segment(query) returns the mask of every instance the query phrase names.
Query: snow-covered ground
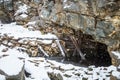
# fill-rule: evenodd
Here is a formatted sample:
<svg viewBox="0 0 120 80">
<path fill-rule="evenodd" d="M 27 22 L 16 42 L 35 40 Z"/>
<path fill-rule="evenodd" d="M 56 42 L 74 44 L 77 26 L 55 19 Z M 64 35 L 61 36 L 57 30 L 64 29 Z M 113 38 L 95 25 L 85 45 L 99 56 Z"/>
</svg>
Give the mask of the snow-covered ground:
<svg viewBox="0 0 120 80">
<path fill-rule="evenodd" d="M 10 76 L 19 74 L 19 73 L 22 69 L 24 66 L 24 69 L 29 75 L 25 77 L 25 80 L 53 80 L 49 77 L 57 78 L 60 80 L 110 80 L 112 75 L 117 78 L 120 79 L 120 72 L 117 70 L 120 69 L 120 66 L 116 67 L 112 65 L 108 67 L 95 67 L 94 65 L 92 66 L 86 67 L 76 66 L 72 64 L 67 64 L 60 62 L 54 61 L 56 60 L 51 60 L 41 57 L 29 57 L 27 54 L 27 53 L 19 51 L 18 48 L 18 47 L 13 48 L 9 48 L 4 45 L 1 44 L 0 47 L 0 72 L 1 70 L 5 73 Z M 17 25 L 14 23 L 10 23 L 12 24 L 0 24 L 0 36 L 3 36 L 7 34 L 8 36 L 12 36 L 16 39 L 21 38 L 30 38 L 34 39 L 39 38 L 57 38 L 55 35 L 51 34 L 42 35 L 40 31 L 30 31 L 26 28 L 22 27 L 24 26 Z M 47 41 L 43 41 L 43 43 L 48 44 L 52 42 L 51 40 L 45 40 Z M 5 80 L 5 76 L 1 74 L 0 75 L 0 80 Z M 119 56 L 118 59 L 120 56 L 117 52 L 116 55 Z M 5 51 L 4 51 L 5 49 L 9 49 Z"/>
</svg>

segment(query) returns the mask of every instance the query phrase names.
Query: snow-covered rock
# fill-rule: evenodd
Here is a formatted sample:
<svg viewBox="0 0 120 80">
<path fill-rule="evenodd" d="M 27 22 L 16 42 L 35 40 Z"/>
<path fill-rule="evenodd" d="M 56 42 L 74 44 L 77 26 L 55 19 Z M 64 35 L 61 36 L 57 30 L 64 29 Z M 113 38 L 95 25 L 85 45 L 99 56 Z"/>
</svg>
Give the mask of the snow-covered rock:
<svg viewBox="0 0 120 80">
<path fill-rule="evenodd" d="M 58 62 L 54 60 L 50 60 L 42 57 L 29 57 L 26 52 L 25 52 L 21 49 L 25 49 L 22 47 L 11 47 L 4 45 L 7 44 L 7 41 L 4 41 L 0 43 L 0 80 L 5 80 L 5 78 L 15 78 L 15 80 L 19 80 L 22 78 L 23 78 L 22 80 L 24 80 L 24 75 L 25 76 L 25 80 L 53 80 L 54 77 L 54 79 L 65 80 L 80 80 L 85 79 L 92 80 L 96 79 L 103 80 L 110 80 L 111 76 L 111 75 L 117 77 L 119 80 L 120 76 L 119 74 L 120 72 L 116 69 L 119 69 L 120 67 L 111 66 L 105 67 L 99 67 L 91 66 L 87 67 L 77 66 L 70 63 Z M 13 39 L 15 39 L 22 38 L 21 43 L 25 40 L 36 40 L 36 38 L 49 38 L 49 39 L 53 38 L 57 39 L 58 38 L 54 35 L 50 33 L 45 35 L 42 35 L 41 32 L 37 31 L 30 31 L 22 26 L 17 25 L 14 23 L 10 23 L 12 24 L 1 24 L 0 31 L 1 35 L 0 33 L 1 38 L 9 38 L 10 36 L 14 36 Z M 53 41 L 49 41 L 45 40 L 47 41 L 43 41 L 43 43 L 48 44 L 49 44 Z M 59 39 L 57 43 L 59 44 Z M 11 41 L 10 39 L 9 43 Z M 36 43 L 31 43 L 34 44 Z M 41 41 L 42 43 L 42 40 Z M 18 78 L 19 76 L 19 79 Z"/>
<path fill-rule="evenodd" d="M 4 75 L 1 75 L 0 73 L 0 80 L 6 80 Z"/>
<path fill-rule="evenodd" d="M 15 16 L 21 14 L 28 13 L 27 10 L 27 9 L 30 7 L 25 4 L 22 4 L 18 6 L 18 10 L 16 11 Z"/>
<path fill-rule="evenodd" d="M 30 75 L 26 77 L 26 80 L 32 79 L 35 80 L 50 80 L 50 78 L 49 78 L 46 70 L 44 66 L 45 66 L 44 63 L 38 63 L 38 67 L 36 62 L 36 67 L 35 64 L 31 62 L 28 60 L 26 60 L 25 63 L 25 67 L 24 68 L 26 72 L 30 74 Z M 39 59 L 38 58 L 38 60 L 39 60 Z"/>
<path fill-rule="evenodd" d="M 25 55 L 27 54 L 21 53 L 18 51 L 14 49 L 10 49 L 6 52 L 3 52 L 4 47 L 5 49 L 5 47 L 1 45 L 0 48 L 0 50 L 3 50 L 1 51 L 0 52 L 1 53 L 0 56 L 0 74 L 4 75 L 5 77 L 6 75 L 6 79 L 10 79 L 21 80 L 22 79 L 23 80 L 24 76 L 24 69 L 23 71 L 24 64 L 23 60 L 20 60 L 20 58 L 24 58 L 28 56 Z"/>
</svg>

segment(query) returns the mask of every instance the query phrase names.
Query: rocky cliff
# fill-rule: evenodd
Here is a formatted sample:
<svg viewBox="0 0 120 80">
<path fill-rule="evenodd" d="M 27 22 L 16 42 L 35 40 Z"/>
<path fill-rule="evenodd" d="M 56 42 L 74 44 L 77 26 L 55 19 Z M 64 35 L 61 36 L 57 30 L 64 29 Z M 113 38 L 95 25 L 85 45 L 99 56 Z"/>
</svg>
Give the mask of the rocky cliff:
<svg viewBox="0 0 120 80">
<path fill-rule="evenodd" d="M 44 34 L 45 33 L 50 32 L 57 35 L 60 38 L 66 38 L 69 36 L 74 35 L 75 39 L 70 39 L 72 40 L 68 42 L 76 42 L 76 40 L 79 47 L 76 48 L 84 47 L 80 50 L 83 52 L 85 52 L 85 50 L 89 47 L 85 47 L 85 46 L 89 46 L 92 45 L 90 50 L 94 48 L 93 52 L 92 54 L 96 52 L 97 50 L 101 50 L 101 48 L 104 52 L 107 50 L 112 58 L 112 60 L 113 64 L 118 65 L 118 60 L 116 60 L 116 56 L 112 54 L 112 51 L 116 51 L 120 52 L 120 1 L 118 0 L 22 0 L 14 3 L 15 14 L 14 16 L 17 23 L 18 24 L 24 25 L 26 27 L 31 27 L 31 26 L 38 30 L 42 30 Z M 59 53 L 57 51 L 53 49 L 50 49 L 57 53 L 55 55 Z M 107 46 L 105 47 L 101 47 L 98 45 L 103 44 L 105 44 L 100 46 Z M 67 49 L 67 52 L 70 52 L 71 48 L 69 48 L 70 50 Z M 83 39 L 83 34 L 84 36 L 86 40 Z M 65 39 L 63 40 L 63 44 L 64 44 L 65 40 Z M 77 48 L 76 52 L 77 50 L 80 54 L 80 52 Z M 99 46 L 99 48 L 98 49 L 94 47 L 98 47 Z M 22 7 L 24 9 L 21 11 Z M 53 29 L 55 28 L 60 28 L 58 29 Z M 32 24 L 29 23 L 32 22 Z M 65 35 L 65 36 L 63 35 L 64 33 Z M 82 41 L 81 42 L 81 43 L 78 42 Z M 95 44 L 96 42 L 97 44 L 97 45 Z M 62 46 L 66 47 L 65 46 L 65 45 Z M 89 52 L 88 50 L 87 54 Z M 97 52 L 98 54 L 100 53 L 98 52 Z M 62 37 L 61 35 L 62 32 Z M 79 37 L 77 36 L 80 35 Z M 75 44 L 74 47 L 76 46 Z M 74 52 L 73 50 L 72 53 Z M 33 23 L 34 21 L 34 25 Z M 56 32 L 57 30 L 57 34 Z"/>
<path fill-rule="evenodd" d="M 21 8 L 20 7 L 20 4 L 27 7 L 26 10 L 27 11 L 17 13 L 16 11 L 15 18 L 19 25 L 20 24 L 25 24 L 31 21 L 36 21 L 35 26 L 40 27 L 42 26 L 43 27 L 49 26 L 55 24 L 54 26 L 65 27 L 69 27 L 75 30 L 75 31 L 79 31 L 80 30 L 82 34 L 87 34 L 92 36 L 94 40 L 94 41 L 102 43 L 108 46 L 108 50 L 113 60 L 113 62 L 116 61 L 113 56 L 111 52 L 112 51 L 120 51 L 120 41 L 119 43 L 120 37 L 120 33 L 119 35 L 120 29 L 120 1 L 116 0 L 44 0 L 36 1 L 38 0 L 33 1 L 29 1 L 25 0 L 21 2 L 18 2 L 15 7 Z M 115 63 L 116 65 L 116 62 Z"/>
<path fill-rule="evenodd" d="M 65 24 L 65 26 L 74 28 L 76 30 L 81 30 L 83 33 L 92 35 L 97 41 L 107 44 L 110 48 L 110 46 L 118 45 L 119 47 L 119 41 L 120 37 L 119 36 L 120 18 L 120 1 L 116 0 L 45 0 L 41 0 L 37 2 L 37 0 L 33 1 L 25 1 L 27 0 L 23 1 L 29 6 L 28 13 L 25 14 L 27 14 L 32 18 L 38 16 L 43 19 L 46 20 L 50 21 L 54 23 L 58 23 L 59 25 L 64 26 Z M 116 49 L 115 46 L 114 48 Z"/>
</svg>

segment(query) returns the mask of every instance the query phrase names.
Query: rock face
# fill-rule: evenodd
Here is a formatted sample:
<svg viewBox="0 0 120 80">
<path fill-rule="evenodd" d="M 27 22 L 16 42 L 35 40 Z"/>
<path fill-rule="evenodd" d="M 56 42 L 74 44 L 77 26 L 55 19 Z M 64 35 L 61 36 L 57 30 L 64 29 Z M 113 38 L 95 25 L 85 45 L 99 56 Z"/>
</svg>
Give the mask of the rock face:
<svg viewBox="0 0 120 80">
<path fill-rule="evenodd" d="M 11 2 L 12 1 L 7 1 L 3 2 L 5 1 L 3 0 L 1 1 L 0 2 L 0 22 L 3 23 L 9 23 L 13 21 L 13 16 L 12 9 L 13 11 L 12 6 L 11 4 L 10 6 Z"/>
<path fill-rule="evenodd" d="M 0 58 L 0 61 L 1 63 L 0 63 L 0 75 L 4 75 L 6 79 L 6 80 L 26 80 L 24 79 L 24 69 L 23 69 L 23 64 L 22 61 L 19 60 L 20 59 L 14 58 L 13 56 L 11 57 L 11 56 L 8 55 L 5 56 L 5 55 L 2 55 L 2 57 Z M 19 65 L 20 64 L 20 66 L 16 67 L 16 65 Z M 12 58 L 17 60 L 16 61 L 15 60 L 12 60 Z M 9 67 L 7 65 L 9 65 L 10 62 L 10 66 Z M 4 62 L 6 60 L 6 62 Z M 12 63 L 14 63 L 14 65 Z M 9 60 L 9 61 L 8 61 Z M 11 61 L 10 60 L 11 60 Z"/>
<path fill-rule="evenodd" d="M 110 49 L 114 50 L 118 49 L 119 51 L 119 44 L 120 36 L 119 38 L 120 26 L 120 9 L 119 11 L 120 5 L 119 7 L 120 1 L 118 0 L 100 0 L 102 1 L 96 0 L 72 0 L 74 1 L 68 0 L 60 0 L 56 1 L 52 0 L 48 0 L 42 1 L 42 0 L 37 3 L 35 2 L 37 1 L 29 2 L 31 4 L 26 4 L 29 5 L 28 13 L 27 13 L 29 16 L 31 18 L 35 16 L 39 16 L 39 18 L 43 18 L 43 19 L 52 21 L 53 22 L 57 23 L 61 25 L 66 25 L 67 27 L 71 27 L 77 30 L 81 30 L 83 33 L 92 35 L 97 41 L 104 43 L 109 46 Z M 114 45 L 118 45 L 116 46 L 114 48 Z M 27 2 L 27 0 L 23 1 L 26 2 Z M 39 7 L 36 7 L 37 6 Z"/>
<path fill-rule="evenodd" d="M 10 23 L 12 21 L 8 14 L 6 13 L 7 12 L 2 9 L 0 9 L 0 22 L 3 23 Z"/>
<path fill-rule="evenodd" d="M 29 6 L 26 13 L 25 14 L 29 15 L 24 19 L 23 19 L 23 23 L 25 20 L 25 23 L 31 21 L 36 21 L 37 27 L 46 27 L 46 23 L 48 27 L 49 26 L 55 24 L 57 24 L 57 26 L 64 26 L 72 28 L 78 31 L 80 30 L 83 34 L 87 34 L 92 36 L 94 39 L 95 40 L 101 43 L 103 43 L 107 45 L 108 46 L 108 50 L 112 58 L 113 59 L 111 51 L 120 51 L 120 30 L 120 1 L 118 0 L 41 0 L 38 2 L 25 0 L 21 2 L 28 6 Z M 18 19 L 16 14 L 16 20 L 18 22 L 22 21 L 19 17 Z M 19 16 L 21 15 L 20 13 Z M 49 24 L 51 25 L 48 25 Z"/>
</svg>

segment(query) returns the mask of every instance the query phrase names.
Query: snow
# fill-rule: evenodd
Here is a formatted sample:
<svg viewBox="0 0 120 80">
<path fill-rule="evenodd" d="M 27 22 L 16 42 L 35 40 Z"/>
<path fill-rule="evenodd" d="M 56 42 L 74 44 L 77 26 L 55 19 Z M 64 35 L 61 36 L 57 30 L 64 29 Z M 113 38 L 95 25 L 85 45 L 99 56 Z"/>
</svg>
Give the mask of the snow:
<svg viewBox="0 0 120 80">
<path fill-rule="evenodd" d="M 65 4 L 64 7 L 64 9 L 70 8 L 71 6 L 72 5 Z"/>
<path fill-rule="evenodd" d="M 114 71 L 113 70 L 112 75 L 118 78 L 119 80 L 120 78 L 120 72 L 116 71 Z"/>
<path fill-rule="evenodd" d="M 120 58 L 120 53 L 116 51 L 112 51 L 112 53 L 118 57 L 119 60 Z"/>
<path fill-rule="evenodd" d="M 2 45 L 1 47 L 0 45 L 0 57 L 1 55 L 0 61 L 0 70 L 2 70 L 8 75 L 15 75 L 20 74 L 18 73 L 22 70 L 23 64 L 24 64 L 22 60 L 18 59 L 20 58 L 24 58 L 28 57 L 28 55 L 24 53 L 20 52 L 15 49 L 10 49 L 6 52 L 2 52 L 1 50 L 5 48 L 6 48 L 6 47 Z M 5 56 L 1 57 L 3 56 L 2 55 L 7 55 Z"/>
<path fill-rule="evenodd" d="M 67 64 L 53 60 L 46 59 L 42 57 L 30 57 L 25 53 L 27 52 L 18 51 L 19 47 L 12 48 L 12 49 L 2 45 L 0 45 L 0 70 L 2 70 L 7 74 L 12 76 L 13 75 L 17 75 L 22 70 L 23 66 L 25 70 L 26 71 L 31 74 L 30 75 L 29 77 L 25 77 L 25 80 L 50 80 L 48 73 L 59 75 L 61 75 L 63 79 L 64 80 L 81 80 L 84 78 L 88 79 L 89 80 L 98 80 L 96 79 L 103 80 L 110 80 L 110 78 L 111 74 L 119 79 L 120 79 L 120 72 L 116 70 L 119 69 L 120 69 L 120 66 L 116 67 L 112 65 L 108 67 L 95 67 L 94 65 L 86 67 L 76 66 L 72 64 Z M 17 23 L 12 23 L 10 24 L 0 24 L 0 36 L 2 36 L 5 34 L 7 34 L 9 36 L 15 36 L 13 37 L 17 39 L 19 38 L 23 38 L 23 40 L 33 40 L 39 38 L 56 39 L 56 43 L 62 51 L 59 40 L 56 35 L 49 33 L 44 35 L 39 31 L 30 31 L 22 26 L 18 25 L 15 24 Z M 46 44 L 51 44 L 52 42 L 52 40 L 39 40 L 42 42 Z M 0 74 L 0 80 L 5 80 L 5 76 Z M 46 56 L 50 56 L 45 52 L 44 51 L 41 46 L 39 46 L 41 50 L 43 50 L 43 52 Z M 111 52 L 118 56 L 119 59 L 120 57 L 120 56 L 118 52 Z M 4 52 L 1 50 L 5 49 L 7 48 L 9 49 L 5 52 Z M 63 54 L 61 55 L 64 55 L 64 51 Z M 70 77 L 67 77 L 68 75 Z M 32 44 L 34 44 L 33 42 Z M 66 74 L 67 76 L 65 76 Z M 20 59 L 21 58 L 23 59 Z"/>
<path fill-rule="evenodd" d="M 16 25 L 16 23 L 12 23 L 10 24 L 2 24 L 2 27 L 1 25 L 0 30 L 1 34 L 0 35 L 8 34 L 6 35 L 10 36 L 14 36 L 15 39 L 24 38 L 28 38 L 30 41 L 31 38 L 35 39 L 39 38 L 37 39 L 41 38 L 44 39 L 48 39 L 50 40 L 40 40 L 42 43 L 47 44 L 51 44 L 53 40 L 50 39 L 55 39 L 57 40 L 55 40 L 61 52 L 62 56 L 65 56 L 65 54 L 60 44 L 58 37 L 55 35 L 50 33 L 42 35 L 40 31 L 30 31 L 29 29 L 22 27 L 24 26 Z M 44 54 L 46 54 L 45 52 Z"/>
<path fill-rule="evenodd" d="M 4 75 L 1 75 L 0 73 L 0 80 L 6 80 Z"/>
<path fill-rule="evenodd" d="M 61 68 L 66 70 L 70 70 L 74 69 L 74 66 L 71 64 L 66 64 L 62 66 L 61 67 Z"/>
<path fill-rule="evenodd" d="M 24 26 L 16 25 L 16 23 L 13 23 L 9 24 L 3 24 L 3 27 L 0 28 L 1 35 L 2 35 L 6 34 L 10 36 L 15 36 L 13 37 L 17 39 L 23 37 L 21 38 L 26 37 L 39 37 L 41 33 L 38 31 L 29 31 L 28 29 L 24 28 L 22 27 Z"/>
<path fill-rule="evenodd" d="M 4 71 L 9 75 L 15 75 L 19 73 L 19 71 L 21 71 L 23 64 L 26 64 L 24 66 L 24 68 L 27 72 L 31 74 L 30 77 L 26 77 L 25 80 L 50 80 L 50 78 L 49 78 L 47 73 L 50 72 L 48 73 L 60 74 L 63 78 L 63 80 L 81 80 L 83 77 L 87 79 L 88 77 L 88 80 L 94 80 L 98 79 L 101 80 L 105 79 L 106 80 L 110 80 L 110 76 L 109 78 L 111 72 L 112 72 L 112 76 L 113 75 L 119 79 L 120 77 L 120 72 L 118 72 L 116 67 L 112 65 L 108 67 L 101 67 L 89 66 L 88 68 L 84 67 L 76 66 L 71 64 L 67 64 L 59 62 L 52 60 L 46 60 L 45 58 L 41 57 L 32 58 L 27 56 L 24 54 L 18 51 L 15 49 L 9 49 L 8 51 L 4 53 L 3 52 L 0 54 L 9 54 L 9 56 L 7 56 L 0 58 L 0 69 Z M 22 63 L 24 62 L 22 60 L 18 59 L 18 57 L 24 57 L 25 59 L 25 63 Z M 71 76 L 72 77 L 67 77 L 63 76 L 66 74 Z M 0 49 L 1 50 L 7 47 L 1 46 Z M 76 76 L 75 74 L 80 74 L 80 76 Z M 91 68 L 93 70 L 88 70 Z M 10 65 L 9 67 L 7 66 Z M 56 69 L 59 68 L 61 69 Z M 19 54 L 17 53 L 19 52 Z M 20 56 L 18 55 L 20 54 Z M 1 79 L 1 75 L 0 77 Z M 13 52 L 15 53 L 12 53 Z M 21 55 L 22 54 L 24 55 Z"/>
<path fill-rule="evenodd" d="M 115 71 L 118 69 L 114 66 L 112 65 L 107 68 L 108 70 L 108 72 Z"/>
<path fill-rule="evenodd" d="M 36 21 L 31 21 L 32 22 L 29 22 L 25 25 L 35 25 Z"/>
<path fill-rule="evenodd" d="M 119 64 L 118 69 L 120 69 L 120 65 Z"/>
<path fill-rule="evenodd" d="M 1 25 L 0 30 L 1 34 L 0 35 L 8 34 L 6 35 L 10 36 L 14 36 L 15 39 L 22 38 L 41 38 L 46 39 L 44 38 L 51 39 L 56 39 L 56 36 L 55 35 L 50 33 L 43 35 L 42 35 L 40 31 L 31 31 L 26 28 L 22 27 L 24 26 L 16 25 L 16 23 L 12 23 L 10 24 L 2 24 L 2 27 Z M 52 40 L 41 40 L 42 43 L 47 44 L 51 44 L 52 42 Z"/>
<path fill-rule="evenodd" d="M 6 57 L 5 57 L 1 59 L 0 60 L 0 69 L 4 71 L 7 75 L 11 75 L 10 76 L 19 74 L 19 73 L 22 69 L 23 65 L 23 61 L 22 61 L 17 58 L 13 56 L 8 56 Z M 9 65 L 10 65 L 10 66 L 9 67 Z"/>
<path fill-rule="evenodd" d="M 67 2 L 67 0 L 62 1 L 65 2 Z"/>
<path fill-rule="evenodd" d="M 29 16 L 26 14 L 21 14 L 20 16 L 23 18 L 27 18 Z"/>
<path fill-rule="evenodd" d="M 21 14 L 19 13 L 25 14 L 23 13 L 27 13 L 27 9 L 30 7 L 25 4 L 22 5 L 21 4 L 15 14 L 16 15 Z"/>
<path fill-rule="evenodd" d="M 31 80 L 50 80 L 50 78 L 49 78 L 45 69 L 44 64 L 40 64 L 38 67 L 36 66 L 32 63 L 27 60 L 25 62 L 25 70 L 30 73 L 31 73 L 31 78 L 35 78 Z M 26 80 L 29 80 L 29 78 L 26 78 Z M 36 73 L 37 73 L 37 74 L 36 75 Z"/>
<path fill-rule="evenodd" d="M 8 49 L 8 51 L 6 52 L 2 52 L 3 49 L 8 48 L 2 45 L 0 47 L 0 56 L 4 55 L 8 55 L 12 57 L 13 55 L 13 57 L 22 58 L 27 58 L 28 56 L 26 53 L 20 52 L 16 49 L 18 48 L 14 49 Z"/>
</svg>

